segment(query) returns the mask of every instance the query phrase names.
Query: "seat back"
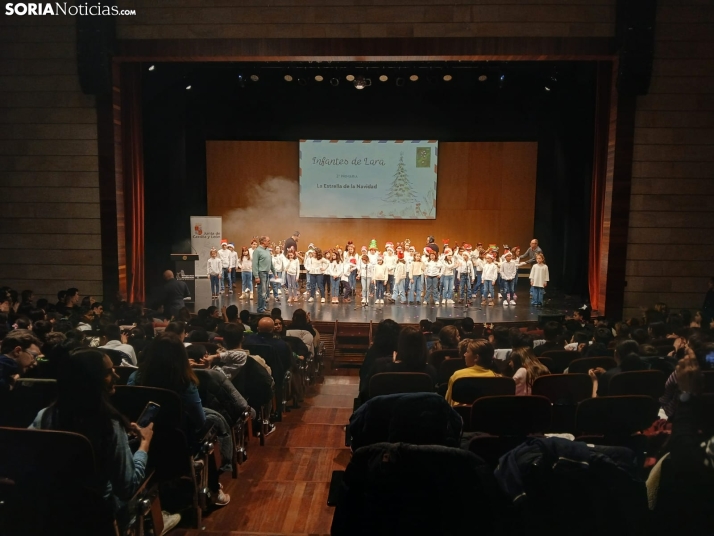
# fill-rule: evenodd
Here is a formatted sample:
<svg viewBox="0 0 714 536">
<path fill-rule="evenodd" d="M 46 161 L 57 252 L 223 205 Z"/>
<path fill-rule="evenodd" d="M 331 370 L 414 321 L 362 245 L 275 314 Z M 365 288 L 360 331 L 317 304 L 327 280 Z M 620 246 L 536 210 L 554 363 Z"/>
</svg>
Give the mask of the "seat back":
<svg viewBox="0 0 714 536">
<path fill-rule="evenodd" d="M 567 368 L 569 373 L 582 374 L 588 374 L 589 370 L 600 367 L 606 370 L 617 367 L 617 364 L 613 357 L 586 357 L 584 358 L 579 358 L 571 361 Z"/>
<path fill-rule="evenodd" d="M 452 399 L 461 404 L 472 404 L 478 399 L 485 396 L 510 395 L 515 395 L 515 383 L 512 378 L 504 377 L 479 377 L 471 378 L 467 377 L 458 379 L 453 383 L 452 390 Z"/>
<path fill-rule="evenodd" d="M 608 436 L 627 436 L 646 429 L 658 418 L 658 404 L 651 396 L 637 395 L 630 396 L 612 396 L 592 398 L 580 402 L 576 415 L 576 429 L 579 434 L 592 434 Z"/>
<path fill-rule="evenodd" d="M 369 347 L 372 339 L 372 323 L 367 323 L 345 322 L 335 321 L 334 361 L 347 364 L 361 364 L 365 354 Z"/>
<path fill-rule="evenodd" d="M 553 359 L 548 357 L 541 356 L 537 358 L 541 363 L 542 364 L 547 367 L 550 372 L 553 373 L 555 367 L 555 363 Z"/>
<path fill-rule="evenodd" d="M 186 474 L 190 468 L 187 462 L 189 451 L 185 421 L 183 414 L 181 401 L 177 393 L 169 390 L 150 387 L 136 386 L 116 386 L 112 401 L 115 408 L 132 422 L 136 422 L 147 403 L 151 401 L 161 405 L 160 409 L 154 420 L 154 435 L 150 446 L 149 459 L 150 465 L 156 469 L 157 479 L 168 479 Z"/>
<path fill-rule="evenodd" d="M 123 386 L 127 384 L 129 378 L 132 374 L 138 370 L 137 368 L 128 366 L 115 366 L 114 369 L 119 378 L 116 383 Z"/>
<path fill-rule="evenodd" d="M 495 435 L 524 436 L 529 434 L 547 432 L 551 422 L 551 403 L 547 398 L 540 396 L 526 396 L 502 395 L 481 397 L 473 403 L 471 410 L 471 430 Z"/>
<path fill-rule="evenodd" d="M 714 393 L 714 370 L 703 371 L 704 378 L 703 387 L 703 393 Z"/>
<path fill-rule="evenodd" d="M 285 338 L 283 339 L 287 341 L 288 338 L 296 338 L 302 341 L 308 349 L 311 355 L 314 355 L 314 338 L 312 334 L 308 331 L 304 330 L 295 330 L 287 329 Z"/>
<path fill-rule="evenodd" d="M 0 408 L 0 426 L 27 428 L 34 420 L 40 410 L 50 405 L 57 397 L 58 389 L 56 380 L 51 379 L 27 378 L 20 378 L 15 383 L 13 389 L 4 400 L 6 400 L 5 407 Z"/>
<path fill-rule="evenodd" d="M 458 349 L 443 349 L 431 352 L 428 358 L 428 364 L 432 365 L 438 370 L 441 364 L 448 358 L 459 358 Z"/>
<path fill-rule="evenodd" d="M 574 405 L 583 400 L 591 397 L 592 393 L 592 382 L 587 374 L 553 374 L 537 377 L 533 384 L 532 395 L 546 396 L 553 404 L 568 405 Z"/>
<path fill-rule="evenodd" d="M 466 365 L 464 358 L 456 358 L 454 359 L 448 359 L 443 361 L 437 369 L 437 382 L 439 385 L 443 384 L 447 384 L 452 375 L 458 370 L 464 369 Z"/>
<path fill-rule="evenodd" d="M 95 473 L 95 463 L 93 449 L 87 438 L 79 434 L 58 431 L 9 428 L 0 428 L 0 525 L 4 536 L 35 534 L 58 535 L 62 534 L 99 535 L 113 535 L 113 513 L 102 498 L 99 492 L 86 487 Z"/>
<path fill-rule="evenodd" d="M 431 377 L 427 374 L 423 373 L 401 372 L 376 373 L 370 380 L 369 387 L 369 397 L 372 398 L 378 396 L 401 393 L 430 392 L 434 392 L 434 386 Z"/>
<path fill-rule="evenodd" d="M 275 382 L 276 386 L 282 386 L 285 372 L 282 363 L 274 350 L 271 346 L 264 344 L 251 344 L 243 346 L 243 349 L 247 351 L 250 355 L 257 355 L 264 359 L 271 370 L 271 374 Z"/>
<path fill-rule="evenodd" d="M 608 394 L 612 396 L 623 395 L 642 395 L 649 396 L 657 400 L 664 394 L 665 383 L 667 378 L 665 374 L 658 370 L 645 370 L 641 371 L 624 372 L 614 375 L 611 379 L 608 388 Z"/>
<path fill-rule="evenodd" d="M 122 361 L 131 362 L 131 357 L 126 353 L 116 349 L 100 347 L 99 350 L 105 354 L 110 357 L 114 366 L 117 367 L 122 365 Z"/>
<path fill-rule="evenodd" d="M 542 354 L 543 357 L 548 357 L 554 360 L 554 368 L 551 372 L 555 374 L 561 374 L 569 365 L 573 361 L 581 357 L 580 353 L 575 351 L 559 350 L 550 350 L 552 351 L 547 351 Z"/>
</svg>

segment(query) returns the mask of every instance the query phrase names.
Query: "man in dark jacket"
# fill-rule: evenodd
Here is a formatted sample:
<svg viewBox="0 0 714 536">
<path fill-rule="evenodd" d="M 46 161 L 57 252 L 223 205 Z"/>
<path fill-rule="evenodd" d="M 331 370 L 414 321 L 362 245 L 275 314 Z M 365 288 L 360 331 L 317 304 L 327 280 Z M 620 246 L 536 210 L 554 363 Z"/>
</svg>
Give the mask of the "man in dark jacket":
<svg viewBox="0 0 714 536">
<path fill-rule="evenodd" d="M 184 300 L 191 297 L 187 284 L 183 281 L 176 280 L 172 271 L 166 270 L 163 275 L 165 282 L 162 291 L 161 299 L 156 305 L 163 305 L 164 315 L 169 319 L 176 316 L 179 310 L 184 307 Z"/>
</svg>

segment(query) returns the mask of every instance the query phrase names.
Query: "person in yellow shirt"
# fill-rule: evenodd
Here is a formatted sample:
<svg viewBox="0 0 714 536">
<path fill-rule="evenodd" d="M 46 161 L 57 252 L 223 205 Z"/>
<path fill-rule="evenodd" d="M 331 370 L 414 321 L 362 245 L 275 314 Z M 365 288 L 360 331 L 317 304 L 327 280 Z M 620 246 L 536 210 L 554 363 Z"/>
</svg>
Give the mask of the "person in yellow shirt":
<svg viewBox="0 0 714 536">
<path fill-rule="evenodd" d="M 452 390 L 454 382 L 460 378 L 473 377 L 494 377 L 498 375 L 491 370 L 494 354 L 494 348 L 492 344 L 484 339 L 469 339 L 466 348 L 464 356 L 466 368 L 456 371 L 449 380 L 448 385 L 448 389 L 445 397 L 448 403 L 453 406 L 458 405 L 452 398 Z"/>
</svg>

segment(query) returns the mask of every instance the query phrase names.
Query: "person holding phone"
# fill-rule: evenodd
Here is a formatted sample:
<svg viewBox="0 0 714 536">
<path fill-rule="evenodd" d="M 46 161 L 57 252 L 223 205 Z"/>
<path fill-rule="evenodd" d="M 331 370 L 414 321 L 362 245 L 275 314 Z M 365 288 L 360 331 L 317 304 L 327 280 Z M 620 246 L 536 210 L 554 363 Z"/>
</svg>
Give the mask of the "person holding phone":
<svg viewBox="0 0 714 536">
<path fill-rule="evenodd" d="M 109 398 L 115 391 L 115 383 L 118 378 L 110 358 L 98 349 L 79 349 L 70 353 L 62 360 L 57 379 L 58 395 L 57 400 L 39 412 L 30 428 L 67 431 L 84 435 L 92 444 L 99 468 L 98 477 L 95 481 L 85 483 L 88 487 L 96 489 L 113 509 L 121 530 L 126 529 L 130 523 L 126 503 L 138 489 L 144 480 L 149 448 L 153 435 L 153 422 L 142 428 L 135 423 L 131 423 L 113 407 Z M 133 432 L 139 439 L 139 449 L 132 454 L 128 439 L 128 432 Z M 172 517 L 171 521 L 176 525 L 179 521 Z"/>
</svg>

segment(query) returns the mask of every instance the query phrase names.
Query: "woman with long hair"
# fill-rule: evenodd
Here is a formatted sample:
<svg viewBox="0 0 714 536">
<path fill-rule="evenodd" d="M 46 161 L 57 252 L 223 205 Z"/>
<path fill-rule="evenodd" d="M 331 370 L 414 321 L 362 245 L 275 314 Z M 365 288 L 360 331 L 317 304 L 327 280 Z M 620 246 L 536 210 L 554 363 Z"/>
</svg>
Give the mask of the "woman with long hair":
<svg viewBox="0 0 714 536">
<path fill-rule="evenodd" d="M 112 507 L 122 528 L 128 526 L 129 521 L 126 509 L 126 503 L 138 489 L 144 479 L 149 447 L 153 434 L 153 423 L 142 429 L 137 424 L 128 422 L 111 404 L 110 397 L 115 392 L 114 385 L 118 377 L 114 370 L 111 359 L 99 349 L 88 348 L 75 350 L 65 356 L 58 368 L 57 386 L 58 390 L 57 400 L 39 412 L 30 428 L 57 430 L 77 433 L 86 436 L 93 448 L 98 469 L 95 480 L 85 484 L 97 490 Z M 140 439 L 139 449 L 132 455 L 127 436 L 127 432 L 134 432 Z"/>
<path fill-rule="evenodd" d="M 128 384 L 166 389 L 177 393 L 181 400 L 188 433 L 195 434 L 203 428 L 206 422 L 206 413 L 202 404 L 197 386 L 199 382 L 190 364 L 186 348 L 179 336 L 171 332 L 164 332 L 156 337 L 146 348 L 144 352 L 144 358 L 138 370 L 129 377 Z M 220 506 L 227 504 L 230 500 L 230 496 L 219 489 L 217 475 L 208 474 L 216 498 L 214 504 Z"/>
<path fill-rule="evenodd" d="M 377 327 L 372 344 L 367 351 L 359 372 L 360 376 L 360 391 L 367 389 L 366 381 L 370 374 L 372 368 L 378 359 L 392 356 L 397 349 L 397 345 L 401 328 L 397 322 L 391 319 L 385 319 L 380 321 Z"/>
<path fill-rule="evenodd" d="M 457 327 L 453 325 L 448 325 L 439 330 L 438 339 L 431 348 L 431 352 L 448 349 L 457 349 L 461 338 L 460 333 Z"/>
<path fill-rule="evenodd" d="M 530 347 L 524 346 L 513 349 L 510 354 L 508 363 L 506 367 L 505 374 L 512 377 L 516 384 L 515 395 L 530 395 L 534 381 L 539 377 L 550 373 L 548 369 L 537 358 Z"/>
</svg>

